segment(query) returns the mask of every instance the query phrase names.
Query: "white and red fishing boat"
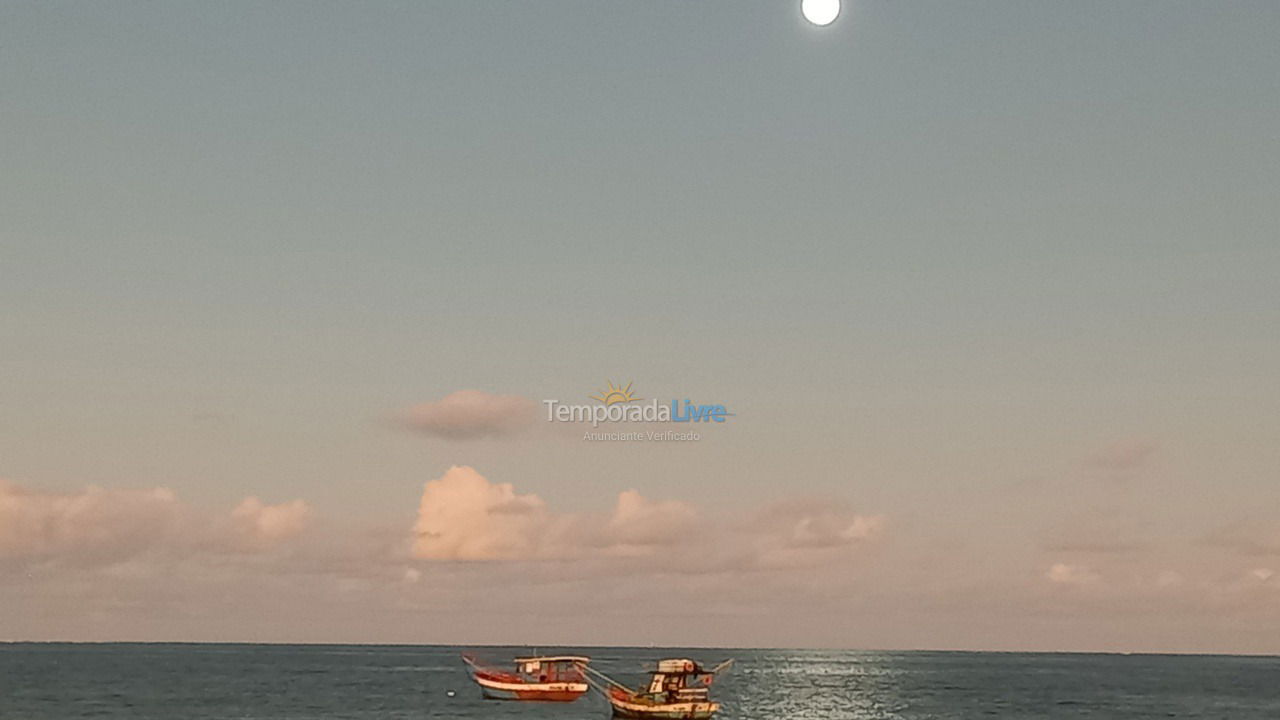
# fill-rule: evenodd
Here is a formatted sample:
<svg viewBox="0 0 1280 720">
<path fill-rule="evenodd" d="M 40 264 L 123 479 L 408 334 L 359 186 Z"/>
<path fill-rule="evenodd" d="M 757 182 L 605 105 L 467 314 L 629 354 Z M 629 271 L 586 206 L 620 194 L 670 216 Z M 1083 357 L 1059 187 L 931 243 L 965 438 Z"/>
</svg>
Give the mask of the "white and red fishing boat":
<svg viewBox="0 0 1280 720">
<path fill-rule="evenodd" d="M 731 666 L 732 660 L 727 661 L 708 671 L 692 660 L 680 658 L 659 661 L 646 688 L 633 690 L 607 677 L 609 684 L 604 694 L 612 706 L 615 717 L 639 720 L 708 720 L 720 709 L 720 703 L 710 700 L 709 690 L 717 674 Z"/>
<path fill-rule="evenodd" d="M 591 659 L 587 657 L 570 655 L 519 657 L 514 659 L 514 672 L 480 665 L 472 655 L 463 655 L 463 659 L 470 669 L 472 678 L 480 687 L 485 698 L 492 699 L 555 702 L 570 702 L 576 700 L 589 690 L 584 670 Z"/>
</svg>

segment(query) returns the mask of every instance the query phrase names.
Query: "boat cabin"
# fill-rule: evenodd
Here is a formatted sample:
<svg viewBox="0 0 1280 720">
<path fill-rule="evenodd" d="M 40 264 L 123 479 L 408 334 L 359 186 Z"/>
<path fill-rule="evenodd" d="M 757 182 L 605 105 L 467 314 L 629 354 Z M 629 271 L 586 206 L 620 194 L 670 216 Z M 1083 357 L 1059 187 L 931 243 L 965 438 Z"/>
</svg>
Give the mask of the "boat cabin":
<svg viewBox="0 0 1280 720">
<path fill-rule="evenodd" d="M 517 673 L 527 682 L 546 683 L 571 682 L 583 682 L 585 677 L 582 668 L 590 662 L 590 658 L 583 656 L 565 656 L 550 656 L 518 657 L 514 659 Z"/>
<path fill-rule="evenodd" d="M 668 702 L 702 702 L 707 700 L 709 695 L 709 687 L 712 683 L 714 674 L 705 670 L 696 661 L 680 658 L 659 661 L 657 668 L 652 674 L 647 692 L 650 696 Z"/>
</svg>

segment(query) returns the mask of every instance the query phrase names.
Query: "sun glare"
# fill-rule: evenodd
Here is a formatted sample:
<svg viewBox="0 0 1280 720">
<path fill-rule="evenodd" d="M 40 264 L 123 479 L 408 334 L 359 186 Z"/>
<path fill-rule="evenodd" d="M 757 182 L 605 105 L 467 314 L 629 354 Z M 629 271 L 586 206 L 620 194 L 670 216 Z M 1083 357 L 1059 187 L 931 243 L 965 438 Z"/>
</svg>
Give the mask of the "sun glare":
<svg viewBox="0 0 1280 720">
<path fill-rule="evenodd" d="M 835 21 L 841 10 L 840 0 L 801 0 L 801 9 L 804 16 L 810 23 L 819 26 L 827 26 Z"/>
</svg>

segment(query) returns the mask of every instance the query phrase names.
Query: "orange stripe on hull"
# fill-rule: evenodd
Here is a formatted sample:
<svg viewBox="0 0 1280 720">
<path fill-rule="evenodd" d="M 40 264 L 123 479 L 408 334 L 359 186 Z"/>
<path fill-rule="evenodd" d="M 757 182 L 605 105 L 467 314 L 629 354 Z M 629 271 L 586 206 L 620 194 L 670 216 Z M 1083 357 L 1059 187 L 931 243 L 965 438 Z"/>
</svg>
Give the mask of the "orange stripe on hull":
<svg viewBox="0 0 1280 720">
<path fill-rule="evenodd" d="M 582 696 L 586 692 L 566 691 L 524 691 L 518 690 L 514 692 L 516 699 L 523 701 L 566 702 L 571 702 Z"/>
</svg>

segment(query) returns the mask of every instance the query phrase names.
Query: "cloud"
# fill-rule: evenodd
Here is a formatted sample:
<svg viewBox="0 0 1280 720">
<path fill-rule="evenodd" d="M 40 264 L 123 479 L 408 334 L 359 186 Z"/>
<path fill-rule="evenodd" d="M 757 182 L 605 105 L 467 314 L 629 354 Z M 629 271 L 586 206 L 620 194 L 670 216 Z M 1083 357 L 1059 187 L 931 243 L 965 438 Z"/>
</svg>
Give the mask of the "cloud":
<svg viewBox="0 0 1280 720">
<path fill-rule="evenodd" d="M 523 428 L 533 420 L 536 407 L 532 400 L 519 396 L 492 394 L 477 390 L 458 390 L 435 402 L 417 405 L 403 412 L 401 418 L 404 424 L 425 434 L 446 439 L 457 440 L 506 436 Z"/>
<path fill-rule="evenodd" d="M 1101 580 L 1099 575 L 1086 566 L 1063 563 L 1056 563 L 1050 567 L 1044 576 L 1052 583 L 1062 585 L 1082 586 L 1095 584 Z"/>
<path fill-rule="evenodd" d="M 820 515 L 805 517 L 795 525 L 790 538 L 792 547 L 810 547 L 823 548 L 849 545 L 869 539 L 882 530 L 883 518 L 856 516 L 844 518 L 825 513 Z"/>
<path fill-rule="evenodd" d="M 275 505 L 265 505 L 256 495 L 245 498 L 232 512 L 231 516 L 237 527 L 241 536 L 256 545 L 268 545 L 297 536 L 306 528 L 311 515 L 311 509 L 305 501 L 299 499 Z"/>
<path fill-rule="evenodd" d="M 1157 450 L 1157 446 L 1150 441 L 1138 439 L 1130 439 L 1111 444 L 1097 451 L 1087 459 L 1087 464 L 1092 467 L 1105 470 L 1120 471 L 1134 470 L 1144 465 Z"/>
<path fill-rule="evenodd" d="M 588 514 L 553 513 L 538 495 L 518 493 L 510 483 L 492 483 L 472 467 L 453 466 L 440 478 L 425 483 L 414 533 L 413 555 L 419 559 L 477 561 L 531 559 L 567 559 L 601 551 L 623 554 L 646 554 L 654 547 L 678 543 L 693 531 L 697 514 L 690 506 L 678 501 L 651 501 L 633 489 L 622 492 L 609 518 Z"/>
<path fill-rule="evenodd" d="M 58 493 L 25 488 L 0 479 L 0 557 L 33 559 L 61 557 L 73 557 L 82 562 L 109 562 L 121 560 L 137 554 L 176 532 L 184 509 L 172 491 L 162 487 L 144 490 L 108 489 L 92 486 L 76 492 Z"/>
<path fill-rule="evenodd" d="M 279 505 L 265 505 L 255 497 L 247 498 L 226 517 L 199 512 L 179 500 L 174 492 L 164 487 L 141 489 L 89 487 L 67 492 L 54 492 L 23 487 L 0 479 L 0 558 L 19 563 L 54 562 L 76 565 L 110 565 L 146 555 L 160 555 L 175 558 L 201 552 L 222 552 L 269 548 L 301 531 L 310 516 L 309 506 L 299 500 Z"/>
<path fill-rule="evenodd" d="M 887 523 L 882 516 L 858 514 L 836 502 L 811 500 L 790 500 L 769 505 L 751 514 L 747 522 L 738 524 L 737 531 L 725 544 L 746 549 L 734 554 L 729 566 L 738 570 L 762 570 L 791 567 L 808 567 L 831 563 L 850 556 L 858 547 L 876 539 L 882 534 Z"/>
<path fill-rule="evenodd" d="M 532 602 L 580 630 L 606 638 L 631 621 L 650 641 L 655 626 L 677 638 L 710 619 L 733 616 L 752 624 L 800 601 L 845 606 L 850 588 L 859 587 L 869 567 L 851 562 L 879 524 L 827 504 L 795 504 L 759 512 L 761 522 L 749 522 L 744 511 L 719 511 L 708 516 L 681 500 L 648 497 L 635 488 L 611 495 L 595 510 L 564 512 L 516 485 L 489 480 L 471 467 L 454 467 L 422 485 L 419 512 L 412 534 L 404 522 L 360 524 L 318 517 L 304 501 L 275 502 L 252 495 L 218 512 L 188 506 L 169 489 L 79 489 L 62 494 L 0 484 L 0 572 L 10 580 L 0 582 L 0 637 L 107 639 L 172 639 L 176 627 L 184 639 L 366 640 L 383 638 L 388 629 L 432 617 L 431 632 L 498 639 L 519 631 L 507 622 L 525 616 Z M 496 627 L 484 618 L 503 618 Z"/>
<path fill-rule="evenodd" d="M 490 482 L 470 466 L 453 466 L 441 477 L 426 483 L 420 501 L 413 553 L 416 558 L 438 560 L 494 560 L 533 557 L 549 542 L 548 536 L 555 521 L 540 498 L 532 494 L 517 494 L 511 484 Z"/>
<path fill-rule="evenodd" d="M 767 506 L 753 514 L 746 527 L 749 533 L 758 537 L 770 539 L 780 546 L 792 549 L 825 549 L 849 546 L 871 539 L 883 530 L 885 523 L 884 517 L 859 515 L 837 503 L 808 500 L 792 500 Z"/>
<path fill-rule="evenodd" d="M 687 541 L 696 531 L 697 512 L 690 506 L 680 501 L 669 500 L 660 502 L 648 500 L 633 488 L 620 493 L 615 508 L 607 526 L 605 537 L 608 545 L 619 547 L 643 547 L 672 545 Z"/>
<path fill-rule="evenodd" d="M 794 503 L 769 507 L 747 522 L 732 522 L 730 517 L 704 518 L 689 504 L 676 500 L 650 500 L 632 488 L 620 493 L 610 513 L 554 513 L 538 495 L 518 493 L 511 484 L 491 482 L 473 468 L 453 466 L 441 477 L 425 483 L 414 531 L 413 556 L 424 560 L 467 561 L 558 560 L 601 561 L 609 573 L 624 566 L 631 572 L 694 573 L 742 571 L 810 565 L 837 558 L 840 552 L 876 537 L 885 525 L 882 517 L 858 515 L 829 505 Z M 678 549 L 679 562 L 672 562 L 670 549 Z"/>
</svg>

